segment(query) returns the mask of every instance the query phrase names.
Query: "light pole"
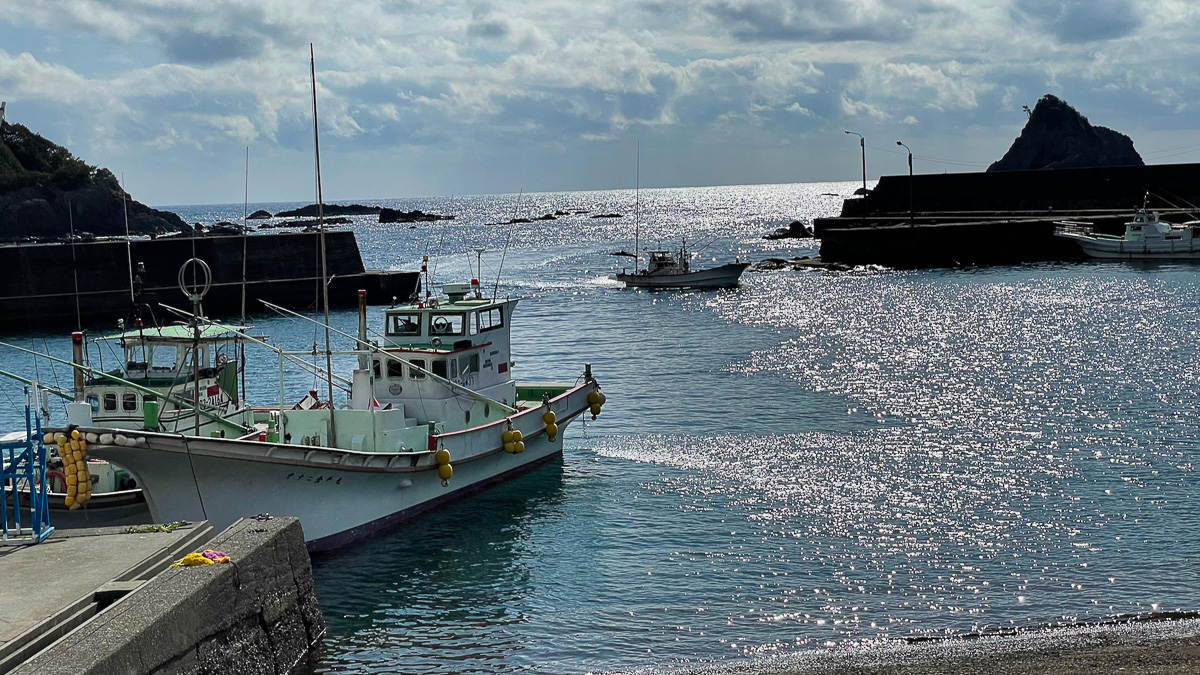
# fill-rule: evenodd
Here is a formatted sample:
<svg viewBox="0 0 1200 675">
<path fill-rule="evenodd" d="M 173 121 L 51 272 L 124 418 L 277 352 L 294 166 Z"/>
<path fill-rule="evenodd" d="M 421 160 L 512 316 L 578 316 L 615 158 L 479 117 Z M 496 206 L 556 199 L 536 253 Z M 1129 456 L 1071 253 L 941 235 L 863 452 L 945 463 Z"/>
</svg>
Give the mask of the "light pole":
<svg viewBox="0 0 1200 675">
<path fill-rule="evenodd" d="M 844 133 L 858 136 L 860 140 L 860 146 L 862 153 L 862 177 L 863 183 L 862 192 L 864 195 L 867 193 L 866 182 L 865 159 L 865 138 L 859 133 L 848 130 Z"/>
<path fill-rule="evenodd" d="M 915 226 L 914 220 L 913 201 L 913 155 L 910 148 L 902 142 L 898 140 L 896 142 L 898 146 L 904 147 L 908 154 L 909 184 L 909 204 L 910 226 Z"/>
</svg>

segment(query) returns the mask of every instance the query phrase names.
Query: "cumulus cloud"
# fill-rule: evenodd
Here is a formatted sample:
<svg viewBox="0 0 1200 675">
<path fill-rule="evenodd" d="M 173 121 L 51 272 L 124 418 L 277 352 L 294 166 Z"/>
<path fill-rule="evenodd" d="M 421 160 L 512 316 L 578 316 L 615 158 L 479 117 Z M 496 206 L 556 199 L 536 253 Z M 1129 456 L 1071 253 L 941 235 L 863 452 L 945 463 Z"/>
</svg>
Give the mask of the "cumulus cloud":
<svg viewBox="0 0 1200 675">
<path fill-rule="evenodd" d="M 686 147 L 718 136 L 749 154 L 787 139 L 820 145 L 851 123 L 863 132 L 905 126 L 915 134 L 956 134 L 966 125 L 994 129 L 1008 140 L 1022 121 L 1020 107 L 1051 91 L 1120 129 L 1124 120 L 1180 125 L 1200 93 L 1200 80 L 1178 64 L 1194 62 L 1200 9 L 1180 0 L 1016 0 L 992 5 L 963 0 L 847 0 L 833 4 L 790 0 L 619 0 L 613 4 L 558 0 L 542 3 L 499 0 L 446 3 L 418 0 L 341 0 L 333 10 L 322 0 L 44 0 L 11 4 L 0 21 L 0 83 L 13 118 L 27 105 L 51 106 L 61 123 L 98 148 L 167 148 L 219 154 L 233 145 L 257 144 L 298 151 L 312 144 L 307 42 L 315 42 L 322 131 L 352 152 L 395 156 L 409 146 L 460 154 L 521 146 L 557 153 L 582 151 L 635 137 Z M 1127 114 L 1113 101 L 1136 99 L 1140 104 Z"/>
<path fill-rule="evenodd" d="M 1079 43 L 1120 38 L 1135 33 L 1142 24 L 1141 14 L 1131 0 L 1016 0 L 1012 11 L 1017 19 L 1028 23 L 1066 43 Z"/>
</svg>

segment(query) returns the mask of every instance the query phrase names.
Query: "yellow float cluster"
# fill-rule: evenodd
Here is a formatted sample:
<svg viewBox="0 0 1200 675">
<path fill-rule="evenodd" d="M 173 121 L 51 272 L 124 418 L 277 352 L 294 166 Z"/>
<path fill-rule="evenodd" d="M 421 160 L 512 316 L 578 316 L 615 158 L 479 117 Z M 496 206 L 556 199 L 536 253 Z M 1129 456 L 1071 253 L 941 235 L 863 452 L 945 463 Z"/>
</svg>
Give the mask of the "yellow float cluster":
<svg viewBox="0 0 1200 675">
<path fill-rule="evenodd" d="M 453 469 L 450 463 L 451 459 L 450 452 L 444 447 L 436 451 L 435 458 L 438 468 L 438 475 L 442 482 L 443 486 L 447 486 L 453 474 Z"/>
<path fill-rule="evenodd" d="M 600 413 L 603 406 L 607 399 L 606 395 L 602 392 L 598 390 L 590 392 L 587 396 L 587 400 L 590 406 L 590 411 L 593 419 L 596 419 Z"/>
<path fill-rule="evenodd" d="M 553 441 L 558 434 L 558 427 L 556 423 L 556 414 L 551 410 L 547 410 L 547 412 L 543 414 L 543 420 L 546 426 L 546 433 L 550 441 Z"/>
<path fill-rule="evenodd" d="M 65 505 L 72 509 L 76 509 L 89 500 L 92 494 L 92 481 L 87 465 L 87 441 L 79 430 L 72 430 L 69 434 L 65 433 L 47 434 L 44 440 L 49 442 L 52 435 L 59 456 L 63 463 L 63 470 L 66 480 L 66 492 Z"/>
<path fill-rule="evenodd" d="M 524 452 L 525 446 L 522 439 L 523 437 L 521 430 L 508 429 L 502 433 L 502 439 L 505 451 L 510 454 L 518 454 Z"/>
</svg>

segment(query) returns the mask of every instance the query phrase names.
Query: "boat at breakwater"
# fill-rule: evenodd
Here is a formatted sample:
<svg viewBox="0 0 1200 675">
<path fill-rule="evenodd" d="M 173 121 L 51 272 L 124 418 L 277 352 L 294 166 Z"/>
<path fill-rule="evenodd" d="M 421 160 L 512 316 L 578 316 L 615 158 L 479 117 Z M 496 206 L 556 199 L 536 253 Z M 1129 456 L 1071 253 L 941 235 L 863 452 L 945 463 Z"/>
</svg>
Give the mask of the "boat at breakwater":
<svg viewBox="0 0 1200 675">
<path fill-rule="evenodd" d="M 186 260 L 196 257 L 212 262 L 212 287 L 205 299 L 205 311 L 214 314 L 238 314 L 244 297 L 262 299 L 294 309 L 308 308 L 319 293 L 321 278 L 321 239 L 315 231 L 244 236 L 160 237 L 156 239 L 102 240 L 88 242 L 0 245 L 0 267 L 11 272 L 0 278 L 0 329 L 13 331 L 114 321 L 129 314 L 139 277 L 144 301 L 153 308 L 158 301 L 177 298 L 177 271 Z M 354 307 L 359 289 L 366 289 L 374 300 L 382 304 L 414 297 L 419 288 L 418 272 L 365 270 L 354 232 L 346 231 L 324 233 L 332 307 Z"/>
<path fill-rule="evenodd" d="M 1086 257 L 1108 259 L 1144 260 L 1200 259 L 1200 244 L 1195 236 L 1196 229 L 1200 222 L 1194 220 L 1177 225 L 1162 221 L 1157 212 L 1139 208 L 1132 221 L 1126 223 L 1124 235 L 1115 235 L 1098 232 L 1089 223 L 1061 222 L 1055 230 L 1055 236 L 1075 242 Z"/>
<path fill-rule="evenodd" d="M 821 240 L 820 256 L 824 261 L 855 265 L 877 264 L 901 268 L 969 264 L 1007 264 L 1078 257 L 1078 247 L 1054 234 L 1059 221 L 1090 221 L 1098 232 L 1120 233 L 1132 209 L 1143 204 L 1147 190 L 1161 214 L 1179 210 L 1171 206 L 1200 203 L 1200 163 L 1139 166 L 965 173 L 883 176 L 869 195 L 845 199 L 839 216 L 814 218 L 814 236 Z"/>
<path fill-rule="evenodd" d="M 348 405 L 338 408 L 311 392 L 298 403 L 256 408 L 243 420 L 244 432 L 223 438 L 146 431 L 89 445 L 90 453 L 128 469 L 146 492 L 148 507 L 155 521 L 208 519 L 218 530 L 245 516 L 264 513 L 299 516 L 310 550 L 327 550 L 417 515 L 438 503 L 463 496 L 532 469 L 560 454 L 567 425 L 583 414 L 599 415 L 605 399 L 588 366 L 572 376 L 573 382 L 518 382 L 513 379 L 509 329 L 517 300 L 484 298 L 476 284 L 447 284 L 444 296 L 385 309 L 379 347 L 367 340 L 365 300 L 359 307 L 358 367 L 352 374 Z M 106 431 L 84 424 L 78 430 L 90 435 Z"/>
</svg>

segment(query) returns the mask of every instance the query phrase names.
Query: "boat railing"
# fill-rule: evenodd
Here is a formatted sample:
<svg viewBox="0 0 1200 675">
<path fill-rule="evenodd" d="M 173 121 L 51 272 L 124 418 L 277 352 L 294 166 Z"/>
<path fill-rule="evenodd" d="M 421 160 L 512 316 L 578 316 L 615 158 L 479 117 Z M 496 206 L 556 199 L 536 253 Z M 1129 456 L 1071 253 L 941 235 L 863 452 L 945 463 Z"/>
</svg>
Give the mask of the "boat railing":
<svg viewBox="0 0 1200 675">
<path fill-rule="evenodd" d="M 1057 221 L 1055 224 L 1055 232 L 1063 234 L 1090 235 L 1094 232 L 1094 226 L 1090 223 L 1078 221 Z"/>
</svg>

